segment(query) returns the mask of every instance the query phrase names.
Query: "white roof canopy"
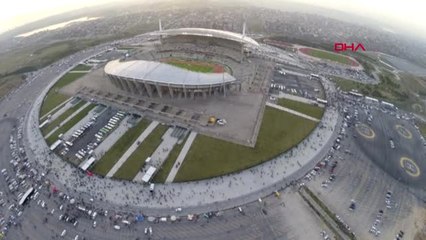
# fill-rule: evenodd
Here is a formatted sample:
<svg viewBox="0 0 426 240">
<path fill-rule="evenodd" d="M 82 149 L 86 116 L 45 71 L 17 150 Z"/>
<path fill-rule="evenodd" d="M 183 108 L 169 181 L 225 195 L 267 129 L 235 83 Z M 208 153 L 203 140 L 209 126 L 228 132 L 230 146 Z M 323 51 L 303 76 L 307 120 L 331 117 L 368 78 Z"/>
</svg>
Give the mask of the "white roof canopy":
<svg viewBox="0 0 426 240">
<path fill-rule="evenodd" d="M 192 71 L 165 63 L 159 62 L 140 60 L 126 61 L 112 60 L 104 68 L 106 74 L 143 81 L 148 81 L 157 83 L 161 85 L 169 85 L 202 86 L 217 85 L 232 82 L 236 80 L 235 78 L 226 72 L 222 73 L 205 73 Z"/>
</svg>

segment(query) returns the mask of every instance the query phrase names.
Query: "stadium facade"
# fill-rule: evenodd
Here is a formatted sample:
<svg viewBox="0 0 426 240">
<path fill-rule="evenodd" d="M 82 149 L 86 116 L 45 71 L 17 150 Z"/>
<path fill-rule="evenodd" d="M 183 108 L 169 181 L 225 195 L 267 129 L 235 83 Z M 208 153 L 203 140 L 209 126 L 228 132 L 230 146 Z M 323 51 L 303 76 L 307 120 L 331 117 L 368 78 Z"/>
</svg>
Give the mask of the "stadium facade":
<svg viewBox="0 0 426 240">
<path fill-rule="evenodd" d="M 123 60 L 114 60 L 107 63 L 104 69 L 105 74 L 112 83 L 117 87 L 130 93 L 150 97 L 190 98 L 201 97 L 205 98 L 214 95 L 222 95 L 226 96 L 228 92 L 232 92 L 241 91 L 241 80 L 236 78 L 226 71 L 222 73 L 211 73 L 195 72 L 159 61 L 145 60 Z M 160 53 L 162 49 L 171 44 L 178 46 L 185 46 L 192 45 L 196 51 L 212 55 L 216 55 L 229 58 L 227 59 L 236 62 L 240 61 L 238 56 L 235 55 L 243 54 L 243 49 L 246 44 L 256 48 L 259 44 L 254 40 L 245 36 L 245 33 L 241 34 L 219 30 L 198 28 L 186 28 L 162 30 L 161 27 L 159 31 L 150 34 L 150 35 L 159 37 L 160 42 L 156 52 Z M 230 53 L 234 53 L 234 56 L 225 56 Z M 180 51 L 188 51 L 188 49 L 180 49 Z M 218 47 L 223 51 L 216 51 Z M 174 50 L 168 50 L 167 54 Z"/>
</svg>

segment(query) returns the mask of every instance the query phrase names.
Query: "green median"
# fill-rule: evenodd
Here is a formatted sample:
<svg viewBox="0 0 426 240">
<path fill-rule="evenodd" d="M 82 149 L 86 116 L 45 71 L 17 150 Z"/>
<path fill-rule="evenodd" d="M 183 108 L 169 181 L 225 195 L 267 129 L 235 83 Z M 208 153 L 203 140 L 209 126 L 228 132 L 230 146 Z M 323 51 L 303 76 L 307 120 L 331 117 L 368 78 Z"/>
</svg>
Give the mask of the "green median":
<svg viewBox="0 0 426 240">
<path fill-rule="evenodd" d="M 54 143 L 58 138 L 59 134 L 64 133 L 65 133 L 70 129 L 88 114 L 96 105 L 94 104 L 90 104 L 82 110 L 76 115 L 68 121 L 65 123 L 50 136 L 46 139 L 47 144 L 50 145 Z"/>
<path fill-rule="evenodd" d="M 105 176 L 119 159 L 136 140 L 142 133 L 147 127 L 150 123 L 150 121 L 145 119 L 140 120 L 135 126 L 129 129 L 121 138 L 116 141 L 113 145 L 93 167 L 91 170 L 95 173 L 99 175 Z"/>
<path fill-rule="evenodd" d="M 164 134 L 167 130 L 169 126 L 162 125 L 158 125 L 151 133 L 138 147 L 114 175 L 114 179 L 115 178 L 127 180 L 133 180 L 144 164 L 145 160 L 153 153 L 160 144 L 162 140 L 161 139 Z"/>
<path fill-rule="evenodd" d="M 179 144 L 175 144 L 173 148 L 170 152 L 167 158 L 161 167 L 157 172 L 154 177 L 152 181 L 156 183 L 164 183 L 166 180 L 169 174 L 177 159 L 177 158 L 181 151 L 189 135 L 187 135 L 183 141 Z"/>
<path fill-rule="evenodd" d="M 86 102 L 82 100 L 83 101 L 79 101 L 78 103 L 71 107 L 55 119 L 51 122 L 45 126 L 41 129 L 43 136 L 44 136 L 50 132 L 56 127 L 59 126 L 60 123 L 66 119 L 83 106 Z"/>
</svg>

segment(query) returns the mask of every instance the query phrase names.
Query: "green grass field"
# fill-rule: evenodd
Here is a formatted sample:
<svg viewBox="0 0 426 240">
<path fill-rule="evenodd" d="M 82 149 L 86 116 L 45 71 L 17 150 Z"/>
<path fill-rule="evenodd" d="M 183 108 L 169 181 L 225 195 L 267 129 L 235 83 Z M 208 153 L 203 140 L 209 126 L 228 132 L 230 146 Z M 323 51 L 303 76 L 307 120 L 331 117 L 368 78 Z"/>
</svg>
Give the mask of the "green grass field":
<svg viewBox="0 0 426 240">
<path fill-rule="evenodd" d="M 426 123 L 420 122 L 418 122 L 416 123 L 419 128 L 420 131 L 422 135 L 426 138 Z"/>
<path fill-rule="evenodd" d="M 169 154 L 169 155 L 161 167 L 157 172 L 152 180 L 152 182 L 157 183 L 163 183 L 166 181 L 168 174 L 169 176 L 170 171 L 175 163 L 177 159 L 177 158 L 181 151 L 189 135 L 188 134 L 184 140 L 183 140 L 181 144 L 176 144 L 173 148 Z"/>
<path fill-rule="evenodd" d="M 56 109 L 50 112 L 49 111 L 49 115 L 39 116 L 40 117 L 39 122 L 40 124 L 44 122 L 46 119 L 47 121 L 48 116 L 51 115 L 55 114 L 58 111 L 64 106 L 66 106 L 64 105 L 68 102 L 64 102 L 62 103 L 59 105 L 58 105 Z"/>
<path fill-rule="evenodd" d="M 171 65 L 175 66 L 192 71 L 197 72 L 209 73 L 213 72 L 213 66 L 211 66 L 203 65 L 189 62 L 171 61 L 166 62 Z"/>
<path fill-rule="evenodd" d="M 59 134 L 67 132 L 70 129 L 76 124 L 83 118 L 87 115 L 87 113 L 95 107 L 97 106 L 93 104 L 90 104 L 68 121 L 58 129 L 49 137 L 46 140 L 47 144 L 50 145 L 54 143 L 58 138 L 58 136 Z"/>
<path fill-rule="evenodd" d="M 350 91 L 354 89 L 359 90 L 363 87 L 364 84 L 351 80 L 340 77 L 334 76 L 332 76 L 331 79 L 335 82 L 337 87 L 340 87 L 341 90 L 346 92 Z"/>
<path fill-rule="evenodd" d="M 93 67 L 84 64 L 80 64 L 78 65 L 74 68 L 70 71 L 87 71 L 91 69 Z"/>
<path fill-rule="evenodd" d="M 63 121 L 75 112 L 86 103 L 86 102 L 82 100 L 82 101 L 71 107 L 59 116 L 54 120 L 47 125 L 41 129 L 43 136 L 49 133 L 50 132 Z"/>
<path fill-rule="evenodd" d="M 313 131 L 317 123 L 270 107 L 266 107 L 262 123 L 257 140 L 256 146 L 252 148 L 202 135 L 197 136 L 176 176 L 175 181 L 179 182 L 197 180 L 218 176 L 242 170 L 257 165 L 270 159 L 294 147 Z"/>
<path fill-rule="evenodd" d="M 60 79 L 56 82 L 48 92 L 45 98 L 41 107 L 40 114 L 38 115 L 43 116 L 51 110 L 69 98 L 69 97 L 58 92 L 61 88 L 71 83 L 81 77 L 85 75 L 87 73 L 67 73 Z"/>
<path fill-rule="evenodd" d="M 323 108 L 309 104 L 296 101 L 283 98 L 279 99 L 278 100 L 278 105 L 291 109 L 296 111 L 310 116 L 319 119 L 321 119 L 324 112 L 324 108 Z"/>
<path fill-rule="evenodd" d="M 154 152 L 161 142 L 161 138 L 168 128 L 168 126 L 162 125 L 158 125 L 152 132 L 138 147 L 114 175 L 114 178 L 126 180 L 133 180 L 144 164 L 145 160 Z"/>
<path fill-rule="evenodd" d="M 145 119 L 144 118 L 133 127 L 131 128 L 116 142 L 92 168 L 91 170 L 95 173 L 100 175 L 105 176 L 114 165 L 124 153 L 134 142 L 147 127 L 151 122 Z"/>
<path fill-rule="evenodd" d="M 324 59 L 333 61 L 345 64 L 351 64 L 351 63 L 347 57 L 343 55 L 333 53 L 320 50 L 316 49 L 310 49 L 306 54 L 310 55 L 314 57 Z"/>
</svg>

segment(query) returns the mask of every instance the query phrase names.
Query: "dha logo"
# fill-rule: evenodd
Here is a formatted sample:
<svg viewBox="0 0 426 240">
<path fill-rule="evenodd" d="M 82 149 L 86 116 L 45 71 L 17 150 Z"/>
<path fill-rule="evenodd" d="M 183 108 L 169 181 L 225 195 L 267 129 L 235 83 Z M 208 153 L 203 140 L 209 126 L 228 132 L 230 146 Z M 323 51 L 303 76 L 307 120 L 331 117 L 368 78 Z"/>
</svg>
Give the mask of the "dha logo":
<svg viewBox="0 0 426 240">
<path fill-rule="evenodd" d="M 349 49 L 353 52 L 359 51 L 358 50 L 358 49 L 362 48 L 362 51 L 366 51 L 365 47 L 360 43 L 359 42 L 356 46 L 355 43 L 352 43 L 348 45 L 347 43 L 336 42 L 335 44 L 334 42 L 334 50 L 337 52 L 347 51 Z"/>
</svg>

